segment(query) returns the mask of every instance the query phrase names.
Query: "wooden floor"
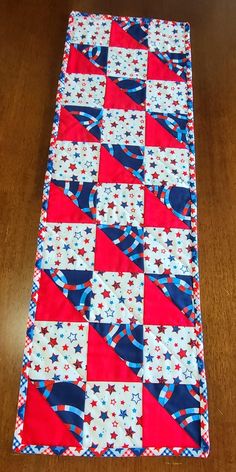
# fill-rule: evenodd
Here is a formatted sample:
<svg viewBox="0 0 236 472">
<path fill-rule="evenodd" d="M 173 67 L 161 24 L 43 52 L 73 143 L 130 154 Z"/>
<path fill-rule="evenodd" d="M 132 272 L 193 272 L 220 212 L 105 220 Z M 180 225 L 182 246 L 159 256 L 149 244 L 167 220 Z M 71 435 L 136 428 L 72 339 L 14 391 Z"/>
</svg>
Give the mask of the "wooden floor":
<svg viewBox="0 0 236 472">
<path fill-rule="evenodd" d="M 61 0 L 2 0 L 1 7 L 3 42 L 1 73 L 0 77 L 3 93 L 0 121 L 4 145 L 1 160 L 1 188 L 0 192 L 1 244 L 1 344 L 2 377 L 1 382 L 1 469 L 10 472 L 57 472 L 82 470 L 86 472 L 110 471 L 115 468 L 124 472 L 179 471 L 183 472 L 206 471 L 232 472 L 235 458 L 233 451 L 235 397 L 233 393 L 233 329 L 235 310 L 233 306 L 234 257 L 235 189 L 232 184 L 235 173 L 234 137 L 236 121 L 234 101 L 235 97 L 235 32 L 236 4 L 234 0 L 159 0 L 109 0 L 91 0 L 83 1 Z M 37 229 L 41 203 L 41 194 L 47 159 L 47 153 L 54 110 L 56 86 L 60 67 L 68 15 L 72 9 L 91 12 L 141 16 L 190 21 L 191 25 L 192 40 L 198 187 L 201 289 L 209 395 L 211 450 L 209 459 L 166 458 L 98 459 L 40 456 L 20 456 L 10 452 L 14 427 L 22 356 L 35 253 Z"/>
</svg>

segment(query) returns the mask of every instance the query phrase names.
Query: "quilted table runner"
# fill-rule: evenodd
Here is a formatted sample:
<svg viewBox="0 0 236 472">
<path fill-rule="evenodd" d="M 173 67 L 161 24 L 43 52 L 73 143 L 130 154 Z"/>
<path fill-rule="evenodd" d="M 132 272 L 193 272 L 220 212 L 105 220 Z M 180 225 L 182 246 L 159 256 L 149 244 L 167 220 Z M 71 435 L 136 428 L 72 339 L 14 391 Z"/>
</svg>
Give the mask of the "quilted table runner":
<svg viewBox="0 0 236 472">
<path fill-rule="evenodd" d="M 88 14 L 71 12 L 56 100 L 56 108 L 44 187 L 36 259 L 27 330 L 13 448 L 16 452 L 84 456 L 118 457 L 171 455 L 207 457 L 209 451 L 206 382 L 205 377 L 200 306 L 197 249 L 197 228 L 190 36 L 188 23 L 143 18 Z"/>
</svg>

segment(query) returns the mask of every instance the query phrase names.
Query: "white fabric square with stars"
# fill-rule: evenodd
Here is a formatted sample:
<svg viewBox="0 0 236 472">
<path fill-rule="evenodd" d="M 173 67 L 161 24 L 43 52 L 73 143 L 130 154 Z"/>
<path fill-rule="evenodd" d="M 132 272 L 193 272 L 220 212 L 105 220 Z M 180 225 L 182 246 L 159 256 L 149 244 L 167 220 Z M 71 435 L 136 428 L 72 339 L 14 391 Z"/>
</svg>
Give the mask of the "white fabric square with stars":
<svg viewBox="0 0 236 472">
<path fill-rule="evenodd" d="M 144 347 L 143 368 L 144 382 L 159 383 L 171 383 L 196 384 L 199 376 L 197 363 L 196 359 L 197 355 L 195 329 L 190 327 L 166 326 L 162 326 L 144 325 Z"/>
<path fill-rule="evenodd" d="M 176 113 L 187 114 L 188 109 L 187 102 L 187 85 L 183 82 L 166 81 L 158 80 L 148 80 L 146 83 L 146 109 L 151 112 L 171 113 L 174 114 Z"/>
<path fill-rule="evenodd" d="M 46 227 L 45 237 L 43 247 L 43 251 L 42 268 L 46 269 L 57 268 L 61 269 L 88 270 L 92 270 L 94 265 L 95 235 L 96 228 L 94 224 L 48 223 Z"/>
<path fill-rule="evenodd" d="M 139 226 L 143 223 L 144 201 L 144 191 L 142 185 L 134 184 L 100 184 L 97 188 L 97 219 L 100 224 L 118 224 L 122 226 L 128 225 Z"/>
<path fill-rule="evenodd" d="M 189 182 L 190 178 L 189 171 L 189 153 L 187 149 L 170 148 L 150 147 L 146 146 L 144 149 L 144 182 L 149 185 L 168 186 L 168 187 L 176 185 L 177 186 L 189 188 Z"/>
<path fill-rule="evenodd" d="M 146 80 L 147 74 L 147 65 L 148 51 L 140 49 L 133 49 L 113 47 L 109 47 L 108 53 L 107 72 L 107 76 L 119 77 L 123 77 L 132 79 L 137 78 Z"/>
<path fill-rule="evenodd" d="M 185 53 L 186 48 L 185 41 L 185 25 L 184 23 L 153 19 L 150 23 L 148 31 L 148 45 L 151 52 L 157 50 L 161 52 L 180 53 Z"/>
<path fill-rule="evenodd" d="M 130 111 L 132 110 L 125 111 L 117 109 L 104 109 L 103 114 L 103 124 L 101 140 L 104 143 L 116 144 L 139 145 L 144 145 L 145 141 L 145 111 Z"/>
<path fill-rule="evenodd" d="M 97 181 L 98 172 L 100 155 L 100 143 L 90 143 L 80 142 L 76 143 L 68 141 L 57 141 L 55 148 L 53 159 L 53 171 L 52 175 L 54 179 L 61 180 L 88 182 Z"/>
<path fill-rule="evenodd" d="M 143 308 L 144 286 L 144 274 L 121 272 L 93 272 L 92 283 L 92 289 L 93 295 L 91 303 L 89 317 L 91 322 L 116 323 L 123 323 L 142 324 L 143 320 Z"/>
<path fill-rule="evenodd" d="M 84 419 L 83 434 L 83 447 L 88 448 L 96 445 L 97 452 L 108 446 L 106 444 L 112 444 L 111 448 L 128 447 L 142 448 L 142 383 L 117 383 L 95 382 L 97 383 L 87 382 L 86 387 L 86 393 Z"/>
<path fill-rule="evenodd" d="M 172 274 L 192 275 L 192 251 L 191 232 L 187 229 L 173 229 L 153 227 L 145 227 L 144 234 L 144 269 L 145 273 L 156 274 L 163 274 L 163 272 L 168 272 Z"/>
<path fill-rule="evenodd" d="M 111 20 L 96 17 L 87 16 L 89 17 L 79 16 L 75 16 L 74 23 L 74 27 L 72 35 L 72 42 L 82 44 L 89 45 L 93 45 L 108 46 L 109 44 L 111 25 Z"/>
<path fill-rule="evenodd" d="M 70 105 L 87 106 L 99 108 L 103 106 L 104 100 L 106 82 L 102 75 L 76 74 L 72 73 L 70 74 L 66 74 L 64 81 L 64 87 L 62 95 L 62 105 Z"/>
<path fill-rule="evenodd" d="M 48 322 L 35 321 L 33 344 L 31 359 L 31 364 L 29 376 L 32 380 L 42 379 L 47 380 L 69 381 L 76 380 L 86 380 L 87 355 L 88 323 L 54 322 Z"/>
</svg>

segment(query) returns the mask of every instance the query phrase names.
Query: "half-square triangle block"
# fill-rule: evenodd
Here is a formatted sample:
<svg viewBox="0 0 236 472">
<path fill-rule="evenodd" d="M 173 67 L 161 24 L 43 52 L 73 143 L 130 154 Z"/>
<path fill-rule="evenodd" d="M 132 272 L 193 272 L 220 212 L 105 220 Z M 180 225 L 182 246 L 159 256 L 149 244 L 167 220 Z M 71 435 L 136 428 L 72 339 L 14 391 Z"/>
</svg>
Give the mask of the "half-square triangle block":
<svg viewBox="0 0 236 472">
<path fill-rule="evenodd" d="M 87 381 L 105 381 L 128 382 L 140 382 L 141 380 L 126 364 L 124 360 L 119 357 L 112 347 L 108 345 L 105 339 L 97 331 L 91 323 L 89 327 L 88 343 L 87 366 Z"/>
<path fill-rule="evenodd" d="M 67 67 L 67 73 L 85 74 L 89 74 L 104 75 L 104 70 L 99 67 L 98 67 L 88 59 L 88 57 L 81 52 L 82 51 L 78 49 L 78 45 L 72 44 L 71 43 Z"/>
<path fill-rule="evenodd" d="M 171 299 L 164 294 L 161 289 L 154 284 L 147 275 L 145 275 L 144 286 L 144 324 L 151 325 L 159 325 L 182 326 L 193 326 L 191 322 L 185 314 L 173 303 Z"/>
<path fill-rule="evenodd" d="M 115 21 L 112 22 L 110 37 L 110 46 L 115 47 L 119 47 L 135 49 L 146 49 L 146 47 L 145 46 L 141 44 L 128 33 Z"/>
<path fill-rule="evenodd" d="M 82 322 L 86 321 L 86 317 L 88 308 L 84 307 L 80 309 L 76 309 L 74 305 L 60 289 L 49 274 L 50 271 L 45 272 L 43 269 L 41 272 L 39 292 L 38 293 L 38 301 L 36 313 L 36 321 L 50 321 L 73 322 Z"/>
<path fill-rule="evenodd" d="M 157 400 L 148 389 L 148 384 L 144 384 L 143 389 L 143 447 L 155 447 L 159 448 L 164 447 L 175 448 L 198 448 L 199 446 L 184 429 L 180 426 Z"/>
<path fill-rule="evenodd" d="M 106 92 L 105 96 L 104 107 L 108 109 L 112 108 L 116 109 L 129 110 L 143 110 L 145 103 L 145 84 L 133 84 L 134 80 L 130 81 L 126 79 L 121 79 L 106 77 Z M 126 87 L 130 82 L 132 89 L 137 89 L 137 93 L 131 93 Z"/>
<path fill-rule="evenodd" d="M 185 149 L 186 145 L 178 140 L 154 118 L 150 113 L 146 113 L 146 146 L 168 147 Z"/>
<path fill-rule="evenodd" d="M 106 144 L 101 146 L 100 157 L 99 169 L 98 182 L 101 183 L 115 183 L 119 182 L 120 183 L 135 184 L 140 184 L 140 181 L 131 171 L 127 170 L 125 166 L 113 155 L 108 151 L 109 147 Z"/>
<path fill-rule="evenodd" d="M 158 80 L 173 81 L 177 82 L 184 81 L 183 79 L 168 67 L 168 65 L 163 63 L 157 56 L 154 52 L 149 51 L 148 54 L 148 61 L 147 78 L 150 80 Z"/>
<path fill-rule="evenodd" d="M 144 222 L 145 226 L 159 227 L 170 228 L 179 228 L 186 229 L 189 227 L 185 223 L 178 218 L 165 204 L 161 202 L 156 192 L 151 191 L 147 186 L 145 186 L 144 201 L 145 201 Z"/>
<path fill-rule="evenodd" d="M 142 270 L 126 255 L 122 252 L 117 245 L 113 243 L 111 239 L 97 226 L 96 229 L 96 235 L 95 258 L 95 270 L 98 271 L 128 272 L 142 272 Z"/>
<path fill-rule="evenodd" d="M 70 431 L 53 410 L 47 401 L 32 382 L 29 379 L 27 391 L 27 397 L 22 438 L 24 444 L 28 444 L 69 447 L 69 446 L 78 447 L 80 446 L 78 442 Z"/>
<path fill-rule="evenodd" d="M 57 185 L 52 181 L 50 185 L 50 191 L 48 203 L 47 221 L 50 222 L 78 223 L 92 223 L 93 221 L 90 216 L 86 213 L 78 206 L 63 192 L 63 188 Z"/>
</svg>

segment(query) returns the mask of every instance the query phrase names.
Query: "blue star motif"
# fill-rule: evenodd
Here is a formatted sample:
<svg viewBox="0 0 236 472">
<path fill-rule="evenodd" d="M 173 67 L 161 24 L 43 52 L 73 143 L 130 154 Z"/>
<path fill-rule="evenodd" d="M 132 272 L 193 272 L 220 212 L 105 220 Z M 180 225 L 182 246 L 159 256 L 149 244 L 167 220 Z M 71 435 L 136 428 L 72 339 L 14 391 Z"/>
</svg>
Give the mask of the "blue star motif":
<svg viewBox="0 0 236 472">
<path fill-rule="evenodd" d="M 50 358 L 52 362 L 53 363 L 58 361 L 58 355 L 55 355 L 54 352 Z"/>
<path fill-rule="evenodd" d="M 128 416 L 126 410 L 120 410 L 120 412 L 119 416 L 121 416 L 122 418 L 126 418 L 124 417 Z"/>
<path fill-rule="evenodd" d="M 171 355 L 168 351 L 163 355 L 165 356 L 165 360 L 171 360 L 172 353 Z"/>
<path fill-rule="evenodd" d="M 101 412 L 101 414 L 99 418 L 101 418 L 104 422 L 107 418 L 108 420 L 108 417 L 107 412 Z"/>
<path fill-rule="evenodd" d="M 148 362 L 152 362 L 153 361 L 153 357 L 155 356 L 151 356 L 149 353 L 147 356 L 145 356 Z"/>
<path fill-rule="evenodd" d="M 49 244 L 46 249 L 49 253 L 53 251 L 54 251 L 53 246 L 49 246 Z"/>
<path fill-rule="evenodd" d="M 78 334 L 74 333 L 71 332 L 69 336 L 68 337 L 68 338 L 71 343 L 77 340 L 77 335 Z"/>
<path fill-rule="evenodd" d="M 80 353 L 82 349 L 82 347 L 78 344 L 75 348 L 74 346 L 75 352 L 75 353 L 79 352 Z"/>
<path fill-rule="evenodd" d="M 57 322 L 56 325 L 57 329 L 59 329 L 63 327 L 63 326 L 62 322 Z"/>
</svg>

